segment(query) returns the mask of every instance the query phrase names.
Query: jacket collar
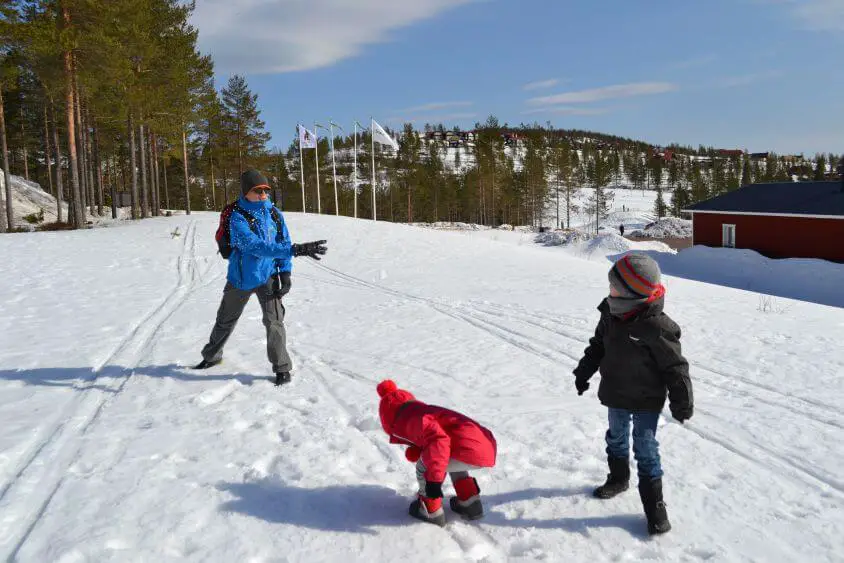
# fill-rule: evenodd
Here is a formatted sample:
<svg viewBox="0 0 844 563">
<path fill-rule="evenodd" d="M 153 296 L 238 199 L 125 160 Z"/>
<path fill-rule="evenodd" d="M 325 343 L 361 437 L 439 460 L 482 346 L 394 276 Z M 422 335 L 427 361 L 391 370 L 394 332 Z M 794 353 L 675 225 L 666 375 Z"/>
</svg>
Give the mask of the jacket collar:
<svg viewBox="0 0 844 563">
<path fill-rule="evenodd" d="M 646 318 L 659 315 L 664 312 L 664 297 L 662 297 L 650 303 L 645 305 L 633 315 L 625 320 L 632 320 L 642 318 Z M 606 313 L 607 315 L 611 315 L 607 298 L 604 298 L 597 308 L 602 313 Z"/>
<path fill-rule="evenodd" d="M 238 201 L 238 205 L 247 211 L 255 212 L 266 209 L 270 209 L 273 205 L 273 203 L 269 198 L 265 201 L 253 202 L 248 201 L 245 196 L 241 196 Z"/>
</svg>

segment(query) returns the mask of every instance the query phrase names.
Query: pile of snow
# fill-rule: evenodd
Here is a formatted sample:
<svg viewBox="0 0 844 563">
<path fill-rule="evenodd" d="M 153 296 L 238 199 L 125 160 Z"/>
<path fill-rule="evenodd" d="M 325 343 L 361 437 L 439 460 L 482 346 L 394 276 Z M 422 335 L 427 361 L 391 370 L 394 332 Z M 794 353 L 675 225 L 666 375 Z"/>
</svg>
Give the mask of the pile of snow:
<svg viewBox="0 0 844 563">
<path fill-rule="evenodd" d="M 408 223 L 412 226 L 437 230 L 456 231 L 473 231 L 488 230 L 492 227 L 472 223 L 456 222 L 435 222 L 431 223 L 421 222 Z"/>
<path fill-rule="evenodd" d="M 55 197 L 44 191 L 38 183 L 26 180 L 18 176 L 11 175 L 12 201 L 14 221 L 16 227 L 35 227 L 23 218 L 30 215 L 39 216 L 43 211 L 44 223 L 57 221 L 57 203 Z M 3 171 L 0 169 L 0 188 L 3 192 L 5 202 L 5 184 Z M 63 201 L 62 206 L 63 219 L 67 221 L 67 203 Z"/>
<path fill-rule="evenodd" d="M 628 234 L 632 237 L 649 238 L 661 239 L 664 238 L 692 238 L 692 221 L 672 217 L 668 217 L 649 224 L 643 229 L 634 230 Z"/>
<path fill-rule="evenodd" d="M 535 241 L 537 244 L 541 244 L 545 246 L 561 246 L 588 241 L 595 237 L 595 233 L 588 233 L 580 230 L 572 229 L 565 229 L 545 232 L 537 234 Z"/>
<path fill-rule="evenodd" d="M 603 232 L 599 235 L 578 230 L 560 230 L 538 234 L 535 239 L 536 243 L 546 246 L 560 246 L 577 257 L 601 261 L 613 256 L 633 251 L 647 251 L 655 253 L 675 254 L 677 252 L 663 243 L 655 241 L 638 242 L 627 239 L 613 232 Z"/>
</svg>

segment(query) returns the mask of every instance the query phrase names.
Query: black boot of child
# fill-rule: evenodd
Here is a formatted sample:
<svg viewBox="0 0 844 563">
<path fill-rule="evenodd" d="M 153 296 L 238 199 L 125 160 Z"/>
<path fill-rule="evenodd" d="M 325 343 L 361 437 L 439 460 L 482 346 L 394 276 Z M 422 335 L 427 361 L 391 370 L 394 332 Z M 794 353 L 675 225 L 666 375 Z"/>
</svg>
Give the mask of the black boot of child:
<svg viewBox="0 0 844 563">
<path fill-rule="evenodd" d="M 650 535 L 666 533 L 671 530 L 671 526 L 667 514 L 666 506 L 663 500 L 662 487 L 662 479 L 656 479 L 654 480 L 640 480 L 638 488 L 648 524 L 648 531 Z"/>
<path fill-rule="evenodd" d="M 609 458 L 608 461 L 610 472 L 604 485 L 598 487 L 593 491 L 593 496 L 600 499 L 609 499 L 625 491 L 629 488 L 630 471 L 629 462 L 629 458 Z"/>
</svg>

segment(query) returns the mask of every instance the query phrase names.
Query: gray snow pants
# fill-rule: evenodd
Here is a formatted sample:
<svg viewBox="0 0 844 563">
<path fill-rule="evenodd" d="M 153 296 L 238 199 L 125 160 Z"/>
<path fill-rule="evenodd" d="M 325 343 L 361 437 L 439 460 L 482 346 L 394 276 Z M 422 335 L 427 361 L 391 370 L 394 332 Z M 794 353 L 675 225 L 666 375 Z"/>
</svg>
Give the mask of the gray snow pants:
<svg viewBox="0 0 844 563">
<path fill-rule="evenodd" d="M 274 372 L 288 372 L 292 370 L 292 362 L 286 347 L 286 333 L 284 325 L 285 310 L 281 298 L 274 297 L 268 290 L 267 286 L 263 285 L 248 291 L 240 290 L 227 281 L 223 294 L 223 297 L 217 313 L 216 322 L 207 345 L 202 349 L 202 355 L 205 360 L 214 361 L 221 359 L 224 345 L 232 333 L 242 313 L 252 294 L 256 294 L 263 313 L 263 323 L 266 328 L 267 346 L 267 354 Z"/>
<path fill-rule="evenodd" d="M 479 467 L 471 465 L 455 459 L 451 459 L 446 469 L 453 484 L 454 483 L 470 476 L 469 471 L 482 469 Z M 420 495 L 424 495 L 427 482 L 425 478 L 425 473 L 427 469 L 420 458 L 416 464 L 416 476 Z"/>
</svg>

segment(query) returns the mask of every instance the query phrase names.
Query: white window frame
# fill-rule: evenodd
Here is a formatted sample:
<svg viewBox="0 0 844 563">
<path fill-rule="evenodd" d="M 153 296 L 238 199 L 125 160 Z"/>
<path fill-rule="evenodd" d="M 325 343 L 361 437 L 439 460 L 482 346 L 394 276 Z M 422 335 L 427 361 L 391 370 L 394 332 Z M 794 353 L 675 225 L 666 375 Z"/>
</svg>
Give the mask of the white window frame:
<svg viewBox="0 0 844 563">
<path fill-rule="evenodd" d="M 736 248 L 736 224 L 722 224 L 722 247 L 727 248 Z M 731 233 L 732 244 L 728 244 L 729 240 L 728 233 Z"/>
</svg>

